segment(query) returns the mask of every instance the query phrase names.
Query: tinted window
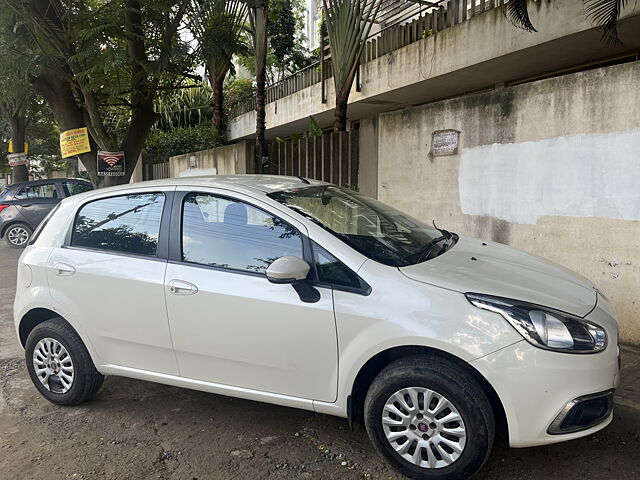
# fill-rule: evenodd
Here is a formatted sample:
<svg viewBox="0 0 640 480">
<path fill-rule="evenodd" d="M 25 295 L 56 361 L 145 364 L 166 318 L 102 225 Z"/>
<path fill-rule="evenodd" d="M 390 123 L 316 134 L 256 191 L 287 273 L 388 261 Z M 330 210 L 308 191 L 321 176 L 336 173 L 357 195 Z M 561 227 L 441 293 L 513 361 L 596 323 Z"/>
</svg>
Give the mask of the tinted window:
<svg viewBox="0 0 640 480">
<path fill-rule="evenodd" d="M 182 242 L 183 260 L 188 262 L 240 270 L 264 273 L 269 265 L 277 258 L 288 255 L 302 257 L 302 242 L 300 234 L 295 228 L 278 218 L 250 205 L 238 201 L 206 194 L 191 193 L 186 197 L 183 206 Z"/>
<path fill-rule="evenodd" d="M 48 199 L 57 198 L 57 192 L 56 187 L 54 183 L 48 183 L 39 185 L 27 186 L 20 188 L 14 196 L 14 200 Z"/>
<path fill-rule="evenodd" d="M 9 189 L 10 188 L 6 185 L 1 185 L 0 188 L 0 199 L 4 199 Z"/>
<path fill-rule="evenodd" d="M 163 193 L 146 193 L 107 198 L 91 202 L 82 207 L 76 217 L 71 245 L 142 255 L 155 256 L 157 252 L 158 239 L 162 212 L 165 199 Z"/>
<path fill-rule="evenodd" d="M 323 248 L 318 245 L 314 241 L 313 246 L 314 260 L 319 282 L 340 286 L 359 288 L 360 284 L 358 277 L 349 269 L 337 259 Z"/>
<path fill-rule="evenodd" d="M 88 183 L 82 182 L 74 182 L 64 181 L 62 184 L 64 188 L 66 195 L 70 196 L 90 191 L 93 189 L 92 185 Z"/>
</svg>

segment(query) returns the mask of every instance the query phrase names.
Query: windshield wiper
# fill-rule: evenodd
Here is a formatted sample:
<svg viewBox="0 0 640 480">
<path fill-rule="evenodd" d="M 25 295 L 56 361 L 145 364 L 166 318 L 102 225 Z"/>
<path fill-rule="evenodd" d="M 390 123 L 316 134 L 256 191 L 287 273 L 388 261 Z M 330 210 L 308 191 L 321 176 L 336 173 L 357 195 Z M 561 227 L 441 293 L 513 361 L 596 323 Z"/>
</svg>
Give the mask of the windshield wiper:
<svg viewBox="0 0 640 480">
<path fill-rule="evenodd" d="M 443 235 L 428 242 L 425 246 L 420 252 L 417 259 L 416 263 L 421 263 L 426 256 L 431 253 L 432 249 L 436 246 L 441 242 L 445 240 L 449 240 L 449 237 Z"/>
</svg>

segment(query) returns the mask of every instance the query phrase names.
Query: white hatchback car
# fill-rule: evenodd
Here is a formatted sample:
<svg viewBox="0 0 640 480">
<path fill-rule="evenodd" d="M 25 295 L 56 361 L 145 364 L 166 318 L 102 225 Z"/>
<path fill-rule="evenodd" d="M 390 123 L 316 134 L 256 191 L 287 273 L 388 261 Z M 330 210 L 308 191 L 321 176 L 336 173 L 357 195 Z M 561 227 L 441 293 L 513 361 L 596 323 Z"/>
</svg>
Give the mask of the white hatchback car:
<svg viewBox="0 0 640 480">
<path fill-rule="evenodd" d="M 505 246 L 435 229 L 375 200 L 334 185 L 294 177 L 244 176 L 170 179 L 89 192 L 64 200 L 41 226 L 20 258 L 14 311 L 16 327 L 31 378 L 42 395 L 59 405 L 76 405 L 96 395 L 105 375 L 118 375 L 321 412 L 364 423 L 375 447 L 396 469 L 414 478 L 458 479 L 471 477 L 487 460 L 497 431 L 505 433 L 512 447 L 534 446 L 578 438 L 604 428 L 612 419 L 613 393 L 618 381 L 618 328 L 610 303 L 588 280 L 535 256 Z"/>
</svg>

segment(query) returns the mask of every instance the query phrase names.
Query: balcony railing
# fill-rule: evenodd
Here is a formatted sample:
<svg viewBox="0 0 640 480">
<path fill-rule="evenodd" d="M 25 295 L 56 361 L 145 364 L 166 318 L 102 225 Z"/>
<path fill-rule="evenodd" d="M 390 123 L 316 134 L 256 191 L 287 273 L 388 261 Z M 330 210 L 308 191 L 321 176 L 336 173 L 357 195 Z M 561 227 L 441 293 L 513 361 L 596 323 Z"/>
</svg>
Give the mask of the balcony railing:
<svg viewBox="0 0 640 480">
<path fill-rule="evenodd" d="M 421 12 L 411 14 L 418 17 L 408 21 L 401 16 L 397 16 L 398 23 L 386 26 L 372 36 L 366 43 L 360 63 L 367 63 L 379 57 L 452 27 L 486 11 L 500 7 L 509 0 L 442 0 L 431 2 L 425 1 L 417 2 L 425 6 Z M 325 82 L 332 78 L 332 73 L 328 43 L 325 38 L 321 45 L 321 49 L 324 54 L 322 60 L 288 76 L 266 89 L 266 102 L 270 103 L 290 95 L 313 85 L 320 83 L 322 87 L 321 100 L 326 103 L 326 91 Z M 230 116 L 234 118 L 254 110 L 256 106 L 255 96 L 235 106 Z M 359 89 L 359 77 L 356 82 L 356 88 Z"/>
</svg>

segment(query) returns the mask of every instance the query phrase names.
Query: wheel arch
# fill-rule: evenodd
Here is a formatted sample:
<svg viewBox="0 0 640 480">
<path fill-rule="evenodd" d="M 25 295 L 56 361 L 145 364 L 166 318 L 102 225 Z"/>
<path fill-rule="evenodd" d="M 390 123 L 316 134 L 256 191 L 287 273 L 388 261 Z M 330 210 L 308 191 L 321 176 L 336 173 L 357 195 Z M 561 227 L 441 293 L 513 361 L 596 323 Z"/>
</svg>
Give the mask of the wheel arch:
<svg viewBox="0 0 640 480">
<path fill-rule="evenodd" d="M 430 347 L 415 345 L 404 345 L 390 348 L 380 352 L 368 360 L 360 369 L 355 377 L 347 403 L 349 423 L 355 422 L 362 423 L 363 419 L 365 398 L 371 384 L 377 375 L 388 365 L 398 359 L 410 356 L 421 355 L 442 358 L 465 370 L 478 382 L 490 401 L 496 423 L 496 432 L 499 436 L 508 440 L 508 424 L 505 409 L 496 391 L 480 372 L 467 362 L 445 351 Z"/>
<path fill-rule="evenodd" d="M 18 332 L 20 342 L 23 348 L 25 347 L 27 339 L 31 331 L 38 325 L 48 320 L 55 318 L 59 318 L 64 321 L 79 334 L 75 328 L 71 325 L 58 313 L 47 308 L 37 307 L 39 308 L 33 308 L 23 315 L 19 323 Z"/>
<path fill-rule="evenodd" d="M 1 230 L 0 231 L 0 238 L 4 238 L 6 231 L 13 226 L 17 224 L 21 224 L 26 226 L 27 227 L 32 231 L 32 227 L 25 221 L 20 219 L 14 219 L 7 222 L 7 223 L 3 225 Z"/>
</svg>

